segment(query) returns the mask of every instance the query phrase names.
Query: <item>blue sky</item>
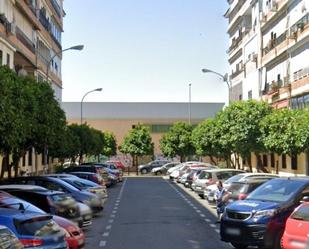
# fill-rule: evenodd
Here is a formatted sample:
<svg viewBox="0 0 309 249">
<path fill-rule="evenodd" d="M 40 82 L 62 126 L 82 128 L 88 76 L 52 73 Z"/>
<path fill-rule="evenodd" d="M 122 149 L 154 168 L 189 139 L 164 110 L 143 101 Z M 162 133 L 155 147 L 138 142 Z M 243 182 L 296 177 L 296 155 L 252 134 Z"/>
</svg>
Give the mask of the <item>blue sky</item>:
<svg viewBox="0 0 309 249">
<path fill-rule="evenodd" d="M 205 67 L 215 70 L 223 74 L 228 71 L 228 65 L 226 51 L 228 46 L 227 21 L 223 16 L 228 7 L 226 1 L 219 0 L 114 0 L 110 1 L 104 0 L 64 0 L 64 7 L 66 14 L 64 21 L 64 31 L 62 39 L 63 49 L 78 44 L 83 44 L 85 47 L 83 51 L 68 51 L 63 54 L 62 70 L 63 84 L 63 101 L 80 101 L 84 93 L 95 88 L 102 87 L 103 91 L 89 94 L 84 101 L 103 102 L 107 101 L 118 102 L 123 101 L 134 102 L 188 102 L 188 84 L 192 83 L 191 94 L 192 102 L 226 102 L 228 92 L 226 84 L 215 75 L 201 73 L 201 69 Z"/>
</svg>

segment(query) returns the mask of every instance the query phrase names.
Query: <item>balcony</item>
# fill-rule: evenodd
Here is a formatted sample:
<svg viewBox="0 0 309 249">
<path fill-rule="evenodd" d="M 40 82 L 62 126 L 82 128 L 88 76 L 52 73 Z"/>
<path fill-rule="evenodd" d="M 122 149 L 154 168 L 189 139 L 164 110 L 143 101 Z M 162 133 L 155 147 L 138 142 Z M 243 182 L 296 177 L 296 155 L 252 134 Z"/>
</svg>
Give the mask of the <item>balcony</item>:
<svg viewBox="0 0 309 249">
<path fill-rule="evenodd" d="M 309 76 L 309 67 L 305 67 L 307 68 L 304 68 L 293 73 L 293 81 L 297 81 Z"/>
<path fill-rule="evenodd" d="M 27 48 L 33 53 L 35 53 L 35 45 L 21 30 L 21 29 L 16 26 L 16 36 L 19 41 Z"/>
<path fill-rule="evenodd" d="M 243 37 L 242 32 L 237 38 L 232 40 L 232 43 L 228 50 L 226 51 L 229 55 L 237 48 L 238 48 L 242 41 Z"/>
<path fill-rule="evenodd" d="M 243 72 L 244 72 L 244 68 L 241 68 L 239 69 L 234 72 L 232 70 L 232 73 L 230 77 L 232 79 L 234 79 Z"/>
<path fill-rule="evenodd" d="M 269 40 L 269 41 L 266 47 L 263 48 L 263 56 L 265 56 L 267 54 L 273 49 L 278 46 L 282 43 L 287 39 L 287 32 L 284 32 L 283 34 L 278 37 L 279 38 Z"/>
<path fill-rule="evenodd" d="M 56 0 L 51 0 L 51 4 L 53 7 L 58 17 L 61 18 L 62 17 L 61 12 L 62 14 L 61 8 L 57 2 Z"/>
<path fill-rule="evenodd" d="M 46 13 L 43 13 L 42 9 L 40 10 L 39 19 L 41 23 L 47 31 L 50 31 L 50 23 L 45 14 Z"/>
</svg>

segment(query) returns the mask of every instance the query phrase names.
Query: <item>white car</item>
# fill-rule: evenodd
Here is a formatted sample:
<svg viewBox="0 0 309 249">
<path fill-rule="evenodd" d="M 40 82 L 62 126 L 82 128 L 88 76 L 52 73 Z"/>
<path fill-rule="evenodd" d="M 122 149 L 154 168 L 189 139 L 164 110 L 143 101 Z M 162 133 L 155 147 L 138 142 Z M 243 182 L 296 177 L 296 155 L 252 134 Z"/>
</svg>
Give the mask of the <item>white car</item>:
<svg viewBox="0 0 309 249">
<path fill-rule="evenodd" d="M 157 175 L 162 174 L 166 174 L 169 169 L 176 166 L 177 165 L 179 165 L 179 162 L 173 162 L 165 164 L 162 166 L 153 168 L 151 171 L 153 174 Z"/>
<path fill-rule="evenodd" d="M 240 182 L 245 181 L 249 179 L 263 179 L 268 178 L 270 179 L 279 177 L 279 175 L 266 173 L 240 173 L 242 174 L 235 175 L 223 182 L 223 186 L 224 188 L 228 188 L 232 182 L 236 182 L 238 181 Z M 204 198 L 208 200 L 209 203 L 215 202 L 214 195 L 214 194 L 217 189 L 216 183 L 211 185 L 207 186 L 205 190 L 204 191 Z"/>
</svg>

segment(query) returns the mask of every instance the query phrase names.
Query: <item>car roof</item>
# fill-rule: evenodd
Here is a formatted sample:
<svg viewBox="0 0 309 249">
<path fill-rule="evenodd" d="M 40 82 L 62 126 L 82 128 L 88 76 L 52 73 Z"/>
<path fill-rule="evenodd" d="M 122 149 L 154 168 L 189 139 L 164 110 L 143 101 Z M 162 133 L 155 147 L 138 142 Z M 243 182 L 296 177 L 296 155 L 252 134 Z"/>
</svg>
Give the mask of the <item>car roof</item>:
<svg viewBox="0 0 309 249">
<path fill-rule="evenodd" d="M 77 176 L 70 174 L 47 174 L 42 176 L 52 177 L 61 178 L 59 179 L 69 177 L 79 178 Z"/>
<path fill-rule="evenodd" d="M 213 172 L 219 172 L 232 171 L 245 172 L 245 171 L 237 169 L 234 169 L 227 168 L 223 169 L 206 169 L 202 171 L 204 171 L 212 173 Z"/>
<path fill-rule="evenodd" d="M 242 173 L 239 175 L 246 176 L 250 176 L 254 175 L 259 176 L 276 176 L 280 177 L 279 176 L 278 174 L 265 173 L 257 172 L 256 173 L 250 172 L 245 172 L 247 173 Z"/>
<path fill-rule="evenodd" d="M 45 188 L 40 186 L 34 185 L 18 184 L 7 184 L 5 185 L 0 185 L 0 190 L 9 189 L 13 189 L 30 190 L 34 190 L 47 191 L 49 190 Z"/>
<path fill-rule="evenodd" d="M 47 214 L 41 214 L 34 212 L 20 210 L 16 209 L 8 208 L 0 208 L 0 217 L 3 218 L 15 219 L 26 220 L 31 219 L 35 217 L 50 217 L 51 220 L 52 216 Z"/>
<path fill-rule="evenodd" d="M 95 175 L 99 173 L 91 172 L 87 172 L 75 171 L 77 172 L 72 172 L 71 171 L 72 175 L 77 174 L 82 174 L 91 175 Z"/>
<path fill-rule="evenodd" d="M 266 182 L 272 179 L 275 179 L 273 178 L 253 178 L 251 179 L 246 179 L 242 181 L 236 181 L 231 183 L 231 185 L 234 184 L 246 184 L 255 183 Z"/>
</svg>

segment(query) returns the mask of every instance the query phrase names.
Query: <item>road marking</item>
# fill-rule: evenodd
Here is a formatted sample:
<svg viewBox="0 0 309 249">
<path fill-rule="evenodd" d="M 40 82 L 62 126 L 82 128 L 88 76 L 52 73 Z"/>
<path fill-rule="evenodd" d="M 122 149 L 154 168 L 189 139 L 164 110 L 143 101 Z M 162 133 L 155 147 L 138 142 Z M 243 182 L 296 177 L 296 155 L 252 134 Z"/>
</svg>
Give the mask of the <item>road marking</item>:
<svg viewBox="0 0 309 249">
<path fill-rule="evenodd" d="M 200 213 L 202 212 L 198 209 L 196 209 L 197 214 L 198 213 Z"/>
<path fill-rule="evenodd" d="M 101 247 L 105 247 L 106 245 L 106 241 L 100 241 L 99 247 L 100 246 Z"/>
<path fill-rule="evenodd" d="M 220 230 L 219 229 L 215 229 L 216 232 L 219 233 L 220 233 Z"/>
<path fill-rule="evenodd" d="M 204 218 L 205 217 L 207 217 L 203 214 L 200 214 L 200 216 Z"/>
<path fill-rule="evenodd" d="M 101 235 L 104 237 L 108 237 L 109 236 L 109 232 L 106 232 Z"/>
<path fill-rule="evenodd" d="M 214 224 L 211 224 L 209 225 L 213 228 L 214 228 L 218 227 Z"/>
<path fill-rule="evenodd" d="M 115 221 L 113 219 L 109 219 L 108 221 L 109 223 L 113 223 Z"/>
<path fill-rule="evenodd" d="M 112 227 L 113 226 L 110 225 L 106 226 L 106 230 L 110 230 Z"/>
<path fill-rule="evenodd" d="M 115 218 L 115 215 L 113 214 L 110 215 L 111 218 Z"/>
<path fill-rule="evenodd" d="M 209 219 L 203 219 L 207 222 L 211 222 L 211 220 Z"/>
<path fill-rule="evenodd" d="M 113 210 L 112 213 L 116 214 L 118 212 L 115 210 Z"/>
</svg>

